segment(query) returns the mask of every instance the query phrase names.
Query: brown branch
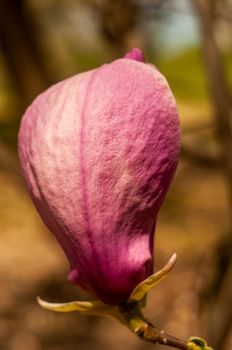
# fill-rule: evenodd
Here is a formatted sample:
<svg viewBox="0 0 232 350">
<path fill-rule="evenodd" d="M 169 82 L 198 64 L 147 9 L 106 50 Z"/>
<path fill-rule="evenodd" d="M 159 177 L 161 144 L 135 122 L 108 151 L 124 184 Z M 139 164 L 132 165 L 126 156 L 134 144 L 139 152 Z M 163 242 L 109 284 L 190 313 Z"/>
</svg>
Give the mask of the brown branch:
<svg viewBox="0 0 232 350">
<path fill-rule="evenodd" d="M 190 161 L 195 164 L 197 165 L 206 167 L 211 168 L 218 168 L 223 165 L 223 161 L 224 161 L 222 157 L 204 152 L 194 147 L 190 147 L 189 145 L 185 144 L 182 143 L 181 150 L 181 157 L 182 157 L 188 161 Z"/>
<path fill-rule="evenodd" d="M 210 305 L 209 312 L 209 318 L 211 326 L 209 330 L 209 336 L 216 350 L 217 349 L 223 349 L 226 342 L 229 336 L 230 331 L 232 326 L 232 295 L 231 291 L 232 283 L 232 266 L 229 266 L 227 273 L 223 277 L 223 281 L 219 295 L 216 300 L 214 299 Z"/>
<path fill-rule="evenodd" d="M 138 302 L 133 303 L 127 303 L 120 306 L 119 310 L 122 316 L 122 321 L 129 329 L 143 340 L 153 343 L 171 346 L 177 349 L 181 349 L 188 350 L 188 340 L 183 340 L 168 334 L 163 330 L 158 329 L 158 328 L 145 319 Z"/>
<path fill-rule="evenodd" d="M 152 343 L 165 345 L 175 347 L 173 348 L 186 350 L 188 349 L 186 340 L 183 340 L 168 334 L 163 330 L 161 330 L 157 328 L 150 323 L 148 323 L 148 325 L 146 329 L 140 333 L 139 331 L 137 334 L 140 338 L 144 340 Z"/>
<path fill-rule="evenodd" d="M 185 142 L 185 135 L 192 136 L 196 133 L 198 135 L 201 133 L 210 132 L 215 134 L 215 123 L 210 122 L 206 122 L 198 125 L 189 126 L 183 130 L 183 138 L 181 148 L 181 157 L 186 160 L 189 161 L 198 166 L 202 166 L 210 168 L 216 169 L 224 165 L 224 160 L 222 155 L 219 149 L 217 150 L 207 149 L 207 147 L 199 147 L 196 139 L 193 144 L 189 142 Z"/>
<path fill-rule="evenodd" d="M 199 261 L 199 267 L 201 270 L 199 281 L 197 284 L 199 285 L 200 307 L 199 311 L 203 314 L 203 317 L 210 326 L 208 330 L 208 336 L 215 348 L 216 349 L 223 349 L 229 335 L 232 325 L 232 296 L 231 292 L 232 286 L 232 238 L 231 231 L 230 231 L 224 235 L 215 246 L 215 248 L 206 254 L 203 259 Z"/>
</svg>

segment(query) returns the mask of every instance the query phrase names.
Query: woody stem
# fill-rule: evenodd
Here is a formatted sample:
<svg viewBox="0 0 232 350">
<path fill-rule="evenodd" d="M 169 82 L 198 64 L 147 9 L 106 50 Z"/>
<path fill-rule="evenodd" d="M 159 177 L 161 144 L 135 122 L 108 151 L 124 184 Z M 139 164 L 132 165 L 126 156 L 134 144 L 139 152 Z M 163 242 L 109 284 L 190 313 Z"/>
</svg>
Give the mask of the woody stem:
<svg viewBox="0 0 232 350">
<path fill-rule="evenodd" d="M 178 338 L 168 334 L 152 325 L 149 322 L 147 328 L 143 331 L 141 333 L 137 332 L 137 334 L 141 339 L 154 343 L 171 346 L 178 349 L 182 349 L 187 350 L 187 341 Z"/>
<path fill-rule="evenodd" d="M 164 330 L 160 330 L 145 319 L 141 311 L 140 307 L 138 303 L 129 303 L 131 304 L 126 304 L 119 307 L 119 309 L 123 317 L 124 321 L 128 328 L 142 339 L 149 342 L 165 345 L 171 346 L 177 349 L 187 350 L 188 348 L 187 344 L 187 340 L 183 340 L 168 334 Z"/>
</svg>

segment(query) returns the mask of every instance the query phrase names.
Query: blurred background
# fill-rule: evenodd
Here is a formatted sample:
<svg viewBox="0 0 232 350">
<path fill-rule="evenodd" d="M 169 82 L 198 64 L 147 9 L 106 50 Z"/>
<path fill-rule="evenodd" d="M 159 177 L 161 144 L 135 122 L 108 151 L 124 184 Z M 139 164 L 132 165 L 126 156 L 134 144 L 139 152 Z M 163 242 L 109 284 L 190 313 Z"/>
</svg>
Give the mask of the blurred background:
<svg viewBox="0 0 232 350">
<path fill-rule="evenodd" d="M 72 75 L 92 68 L 121 56 L 133 47 L 139 47 L 144 50 L 146 59 L 156 65 L 166 77 L 177 100 L 181 118 L 182 138 L 182 151 L 180 164 L 173 184 L 160 214 L 156 232 L 155 255 L 155 271 L 162 267 L 174 251 L 178 253 L 178 262 L 172 273 L 150 293 L 145 313 L 154 324 L 181 338 L 197 335 L 204 337 L 217 350 L 232 350 L 232 118 L 232 0 L 11 0 L 0 0 L 0 332 L 0 350 L 45 350 L 132 349 L 137 350 L 162 349 L 162 346 L 143 343 L 114 320 L 71 314 L 54 314 L 40 308 L 36 302 L 36 295 L 50 301 L 84 300 L 88 297 L 80 290 L 66 281 L 68 265 L 62 251 L 51 234 L 47 231 L 37 214 L 24 188 L 17 157 L 17 134 L 21 117 L 25 109 L 35 96 L 52 84 Z"/>
</svg>

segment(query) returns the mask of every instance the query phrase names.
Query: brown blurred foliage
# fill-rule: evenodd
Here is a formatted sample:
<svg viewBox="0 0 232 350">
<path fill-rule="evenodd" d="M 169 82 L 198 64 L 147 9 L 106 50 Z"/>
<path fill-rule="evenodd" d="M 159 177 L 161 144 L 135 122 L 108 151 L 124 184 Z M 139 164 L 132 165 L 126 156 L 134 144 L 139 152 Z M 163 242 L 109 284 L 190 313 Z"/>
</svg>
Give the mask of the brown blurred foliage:
<svg viewBox="0 0 232 350">
<path fill-rule="evenodd" d="M 81 316 L 77 314 L 59 315 L 51 314 L 37 307 L 35 299 L 38 294 L 49 300 L 65 301 L 85 298 L 83 292 L 67 283 L 65 276 L 67 268 L 64 257 L 39 220 L 24 190 L 16 154 L 17 132 L 22 112 L 35 96 L 51 84 L 67 76 L 122 55 L 129 47 L 137 45 L 144 48 L 147 54 L 152 55 L 150 32 L 144 31 L 143 26 L 151 20 L 157 23 L 168 21 L 177 1 L 141 0 L 60 0 L 46 1 L 0 0 L 0 40 L 1 48 L 0 63 L 1 75 L 4 79 L 3 90 L 7 92 L 8 100 L 0 109 L 0 182 L 1 186 L 0 207 L 1 234 L 0 239 L 0 349 L 7 350 L 75 349 L 110 348 L 115 350 L 122 347 L 142 349 L 157 348 L 153 345 L 143 344 L 114 321 Z M 219 28 L 227 26 L 226 37 L 231 35 L 232 4 L 230 0 L 191 0 L 192 6 L 197 19 L 201 42 L 201 53 L 204 66 L 204 75 L 210 99 L 206 121 L 201 116 L 201 106 L 180 107 L 180 111 L 187 114 L 182 124 L 183 130 L 182 159 L 173 188 L 161 213 L 157 230 L 156 255 L 159 267 L 173 250 L 180 252 L 179 263 L 175 272 L 155 290 L 146 312 L 155 323 L 180 337 L 187 337 L 195 333 L 206 338 L 216 350 L 229 350 L 232 345 L 232 221 L 232 106 L 231 85 L 225 65 L 223 49 L 220 43 Z M 95 39 L 88 38 L 88 27 L 93 26 L 98 33 L 101 50 L 90 49 Z M 67 23 L 82 19 L 79 39 L 69 31 Z M 73 35 L 75 44 L 70 48 L 63 38 Z M 193 109 L 197 115 L 192 125 L 189 121 Z M 66 34 L 59 40 L 60 31 Z M 72 61 L 67 55 L 71 50 Z M 183 75 L 192 74 L 184 70 Z M 46 38 L 52 33 L 53 39 Z"/>
</svg>

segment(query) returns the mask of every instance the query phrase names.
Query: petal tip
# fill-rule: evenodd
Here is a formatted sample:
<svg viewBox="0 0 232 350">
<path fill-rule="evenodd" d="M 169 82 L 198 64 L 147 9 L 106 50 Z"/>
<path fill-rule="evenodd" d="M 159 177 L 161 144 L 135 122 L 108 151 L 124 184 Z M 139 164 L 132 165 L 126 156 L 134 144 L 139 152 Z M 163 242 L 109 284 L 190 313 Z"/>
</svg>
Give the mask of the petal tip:
<svg viewBox="0 0 232 350">
<path fill-rule="evenodd" d="M 138 48 L 134 48 L 123 57 L 126 58 L 134 60 L 141 62 L 145 62 L 145 58 L 143 52 Z"/>
</svg>

